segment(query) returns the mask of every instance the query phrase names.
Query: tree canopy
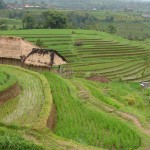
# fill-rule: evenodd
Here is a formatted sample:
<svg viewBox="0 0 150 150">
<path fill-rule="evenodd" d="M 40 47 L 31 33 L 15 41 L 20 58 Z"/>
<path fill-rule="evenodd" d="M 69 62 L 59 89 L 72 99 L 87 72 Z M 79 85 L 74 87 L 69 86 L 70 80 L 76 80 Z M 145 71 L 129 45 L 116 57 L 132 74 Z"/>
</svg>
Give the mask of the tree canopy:
<svg viewBox="0 0 150 150">
<path fill-rule="evenodd" d="M 62 14 L 58 12 L 54 12 L 46 11 L 41 14 L 37 15 L 31 14 L 32 13 L 25 14 L 22 20 L 23 28 L 27 29 L 40 28 L 44 28 L 59 29 L 66 28 L 67 24 L 67 20 L 64 14 Z"/>
<path fill-rule="evenodd" d="M 8 26 L 5 20 L 0 20 L 0 30 L 7 30 L 8 28 Z"/>
<path fill-rule="evenodd" d="M 52 29 L 56 28 L 58 29 L 65 28 L 67 24 L 66 20 L 67 22 L 67 19 L 64 14 L 57 12 L 53 12 L 47 11 L 42 14 L 44 21 L 44 28 L 54 28 Z"/>
<path fill-rule="evenodd" d="M 6 8 L 5 7 L 6 5 L 4 1 L 2 0 L 0 0 L 0 9 Z"/>
<path fill-rule="evenodd" d="M 26 15 L 25 15 L 22 21 L 23 27 L 23 28 L 28 29 L 33 29 L 35 26 L 35 24 L 33 16 L 29 14 L 28 14 Z"/>
</svg>

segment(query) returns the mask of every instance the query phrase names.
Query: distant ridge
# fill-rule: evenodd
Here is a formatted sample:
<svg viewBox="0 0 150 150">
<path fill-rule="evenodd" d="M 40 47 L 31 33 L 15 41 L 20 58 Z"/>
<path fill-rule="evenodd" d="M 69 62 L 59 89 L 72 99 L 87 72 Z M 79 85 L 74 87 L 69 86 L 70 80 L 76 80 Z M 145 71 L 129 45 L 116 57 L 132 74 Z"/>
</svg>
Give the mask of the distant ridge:
<svg viewBox="0 0 150 150">
<path fill-rule="evenodd" d="M 147 2 L 150 2 L 149 0 L 112 0 L 81 0 L 71 0 L 73 1 L 67 0 L 46 0 L 43 2 L 48 3 L 52 6 L 63 9 L 86 9 L 90 10 L 94 9 L 103 10 L 124 10 L 125 8 L 129 8 L 135 10 L 141 9 L 141 5 L 144 11 L 149 10 L 149 6 L 150 4 Z M 3 0 L 7 3 L 9 3 L 17 1 L 18 3 L 22 3 L 22 0 Z M 40 3 L 44 0 L 36 0 L 36 3 Z M 26 0 L 26 3 L 32 3 L 28 0 Z"/>
</svg>

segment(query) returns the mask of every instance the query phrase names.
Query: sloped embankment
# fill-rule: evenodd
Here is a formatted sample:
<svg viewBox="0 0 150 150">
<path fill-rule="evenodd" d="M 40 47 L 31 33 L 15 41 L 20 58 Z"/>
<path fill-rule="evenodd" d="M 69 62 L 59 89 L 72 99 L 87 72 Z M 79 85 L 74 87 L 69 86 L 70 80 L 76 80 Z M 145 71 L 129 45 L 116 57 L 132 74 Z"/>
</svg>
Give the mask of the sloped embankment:
<svg viewBox="0 0 150 150">
<path fill-rule="evenodd" d="M 51 111 L 52 107 L 52 97 L 49 86 L 45 77 L 38 73 L 21 68 L 20 67 L 8 66 L 1 65 L 1 69 L 4 73 L 5 72 L 11 76 L 15 76 L 18 82 L 22 89 L 22 90 L 18 97 L 17 98 L 18 101 L 16 106 L 11 105 L 13 104 L 9 100 L 7 106 L 3 111 L 2 113 L 7 114 L 0 119 L 1 122 L 6 123 L 15 123 L 22 126 L 26 126 L 28 123 L 28 126 L 35 128 L 45 128 L 47 125 L 47 120 Z M 10 113 L 4 113 L 8 110 L 7 109 L 11 109 L 14 111 Z M 5 104 L 4 107 L 5 108 Z"/>
<path fill-rule="evenodd" d="M 5 103 L 5 102 L 14 98 L 18 95 L 19 95 L 20 91 L 20 87 L 19 87 L 18 83 L 13 84 L 11 87 L 10 87 L 7 89 L 3 91 L 0 91 L 0 105 Z"/>
<path fill-rule="evenodd" d="M 15 77 L 14 76 L 10 76 L 10 75 L 0 70 L 0 105 L 5 103 L 7 101 L 14 98 L 18 95 L 19 95 L 20 91 L 20 87 Z"/>
</svg>

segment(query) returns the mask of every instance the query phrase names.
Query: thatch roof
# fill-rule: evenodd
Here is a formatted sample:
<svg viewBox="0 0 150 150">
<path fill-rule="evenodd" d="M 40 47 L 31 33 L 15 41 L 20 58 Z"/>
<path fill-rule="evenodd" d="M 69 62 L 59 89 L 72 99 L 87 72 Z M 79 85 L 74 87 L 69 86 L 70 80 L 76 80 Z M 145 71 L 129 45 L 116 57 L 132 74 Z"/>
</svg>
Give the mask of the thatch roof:
<svg viewBox="0 0 150 150">
<path fill-rule="evenodd" d="M 13 37 L 8 37 L 0 36 L 0 57 L 3 58 L 8 58 L 21 59 L 21 62 L 28 65 L 40 66 L 49 67 L 51 68 L 53 64 L 54 65 L 59 65 L 66 64 L 66 59 L 62 56 L 55 50 L 49 49 L 41 49 L 33 44 L 27 41 L 22 39 L 23 38 Z"/>
<path fill-rule="evenodd" d="M 0 36 L 0 57 L 7 58 L 21 59 L 20 58 L 20 56 L 24 55 L 26 56 L 31 52 L 32 48 L 36 48 L 34 47 L 38 48 L 38 47 L 27 41 L 22 39 L 23 38 L 13 37 L 8 37 Z"/>
<path fill-rule="evenodd" d="M 51 69 L 52 65 L 60 65 L 68 63 L 66 62 L 68 61 L 55 50 L 51 49 L 43 49 L 33 48 L 32 50 L 27 56 L 24 60 L 23 63 L 28 65 L 41 66 L 50 67 Z"/>
</svg>

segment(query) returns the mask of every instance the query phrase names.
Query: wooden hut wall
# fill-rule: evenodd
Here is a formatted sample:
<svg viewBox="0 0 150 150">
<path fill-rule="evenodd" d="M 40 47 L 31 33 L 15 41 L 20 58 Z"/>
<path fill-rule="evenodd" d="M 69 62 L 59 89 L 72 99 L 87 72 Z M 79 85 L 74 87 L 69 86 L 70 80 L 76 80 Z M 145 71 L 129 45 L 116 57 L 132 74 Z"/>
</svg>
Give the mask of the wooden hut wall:
<svg viewBox="0 0 150 150">
<path fill-rule="evenodd" d="M 0 64 L 4 64 L 18 66 L 22 66 L 21 60 L 17 59 L 9 58 L 0 58 Z M 48 70 L 48 67 L 33 66 L 31 66 L 33 65 L 23 65 L 23 68 L 29 69 L 35 71 L 43 71 Z"/>
<path fill-rule="evenodd" d="M 23 67 L 24 68 L 35 71 L 44 71 L 49 70 L 48 67 L 39 66 L 27 65 L 24 64 Z"/>
<path fill-rule="evenodd" d="M 3 58 L 0 58 L 0 64 L 3 64 Z"/>
<path fill-rule="evenodd" d="M 20 60 L 11 58 L 0 58 L 0 64 L 5 64 L 12 65 L 21 66 L 21 64 Z"/>
</svg>

